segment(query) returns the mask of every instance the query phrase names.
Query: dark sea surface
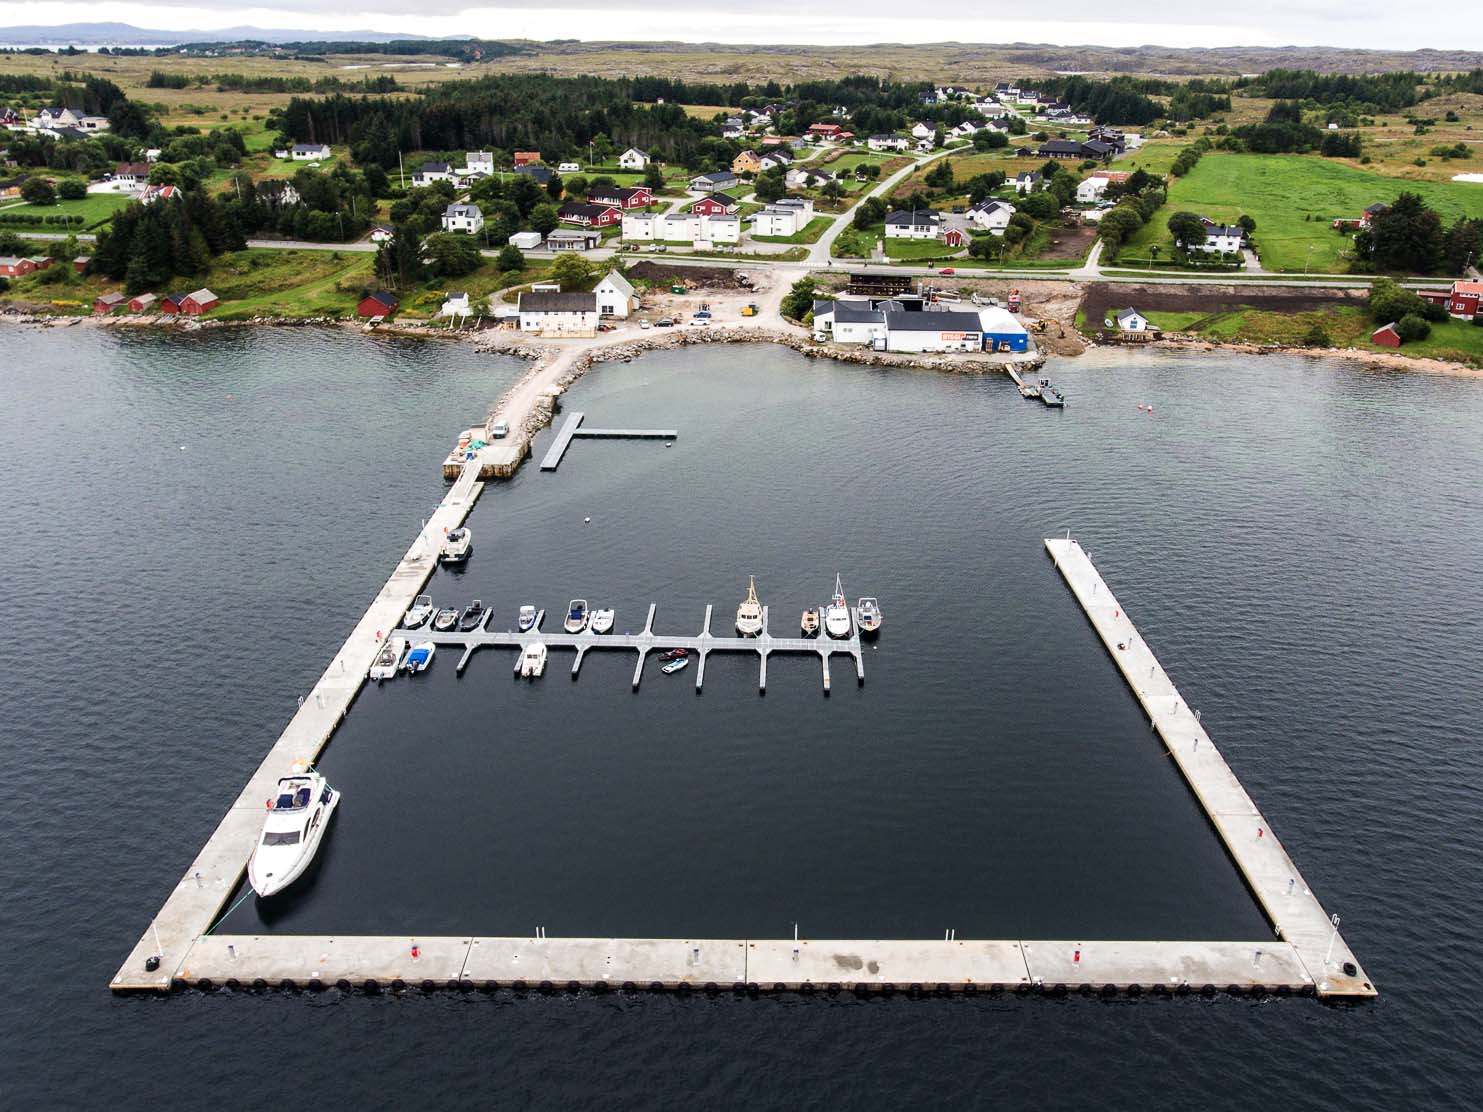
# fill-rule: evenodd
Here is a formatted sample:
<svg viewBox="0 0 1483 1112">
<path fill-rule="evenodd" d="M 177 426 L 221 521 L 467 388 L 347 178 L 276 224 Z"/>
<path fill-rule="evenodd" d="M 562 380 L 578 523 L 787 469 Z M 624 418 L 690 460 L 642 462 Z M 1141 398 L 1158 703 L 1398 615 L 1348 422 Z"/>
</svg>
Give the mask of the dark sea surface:
<svg viewBox="0 0 1483 1112">
<path fill-rule="evenodd" d="M 288 1090 L 290 1067 L 336 1107 L 853 1106 L 1468 1108 L 1483 1097 L 1483 1013 L 1468 977 L 1481 912 L 1478 723 L 1483 717 L 1483 383 L 1288 357 L 1105 351 L 1051 365 L 1072 400 L 1061 414 L 1021 400 L 1004 379 L 860 369 L 758 346 L 666 353 L 596 370 L 566 398 L 594 424 L 678 427 L 676 443 L 577 442 L 555 475 L 533 468 L 488 489 L 473 513 L 474 559 L 429 587 L 439 603 L 492 602 L 501 629 L 527 600 L 548 608 L 548 629 L 574 594 L 618 609 L 617 630 L 637 629 L 654 601 L 659 629 L 695 632 L 709 602 L 724 633 L 752 572 L 780 635 L 833 587 L 881 597 L 887 623 L 857 687 L 842 656 L 825 699 L 816 661 L 774 656 L 760 697 L 754 660 L 713 656 L 699 697 L 693 670 L 666 678 L 651 661 L 635 694 L 630 653 L 589 654 L 575 683 L 560 650 L 538 684 L 514 683 L 510 652 L 481 651 L 461 678 L 442 652 L 427 675 L 365 691 L 319 764 L 345 797 L 311 877 L 268 914 L 250 898 L 221 927 L 233 931 L 785 937 L 796 923 L 810 937 L 1263 938 L 1271 932 L 1040 544 L 1069 528 L 1082 541 L 1344 932 L 1383 995 L 1363 1007 L 1302 1000 L 854 999 L 180 993 L 167 998 L 112 998 L 106 983 L 443 492 L 437 466 L 454 432 L 478 418 L 524 365 L 449 346 L 300 330 L 172 335 L 0 330 L 0 581 L 12 629 L 0 645 L 0 731 L 10 806 L 0 837 L 0 929 L 11 976 L 0 1010 L 0 1103 L 8 1107 L 254 1107 Z"/>
</svg>

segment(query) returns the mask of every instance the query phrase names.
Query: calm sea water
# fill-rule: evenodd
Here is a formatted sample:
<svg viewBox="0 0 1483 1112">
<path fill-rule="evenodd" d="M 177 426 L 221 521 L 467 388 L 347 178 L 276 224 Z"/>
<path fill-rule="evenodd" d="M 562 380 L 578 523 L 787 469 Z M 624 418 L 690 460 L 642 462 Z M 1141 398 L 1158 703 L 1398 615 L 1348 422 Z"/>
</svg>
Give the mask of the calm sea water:
<svg viewBox="0 0 1483 1112">
<path fill-rule="evenodd" d="M 475 508 L 475 559 L 430 588 L 441 603 L 483 597 L 506 625 L 526 600 L 558 611 L 573 594 L 616 606 L 620 630 L 638 627 L 651 600 L 665 629 L 694 630 L 708 602 L 722 631 L 752 572 L 781 633 L 843 573 L 847 592 L 880 595 L 888 621 L 857 688 L 837 660 L 834 695 L 822 698 L 816 662 L 774 658 L 763 698 L 750 661 L 712 659 L 704 694 L 652 666 L 635 695 L 628 655 L 589 655 L 575 684 L 560 652 L 538 685 L 512 683 L 509 654 L 481 652 L 461 680 L 441 655 L 428 675 L 365 692 L 321 763 L 346 798 L 312 879 L 268 920 L 249 899 L 223 929 L 603 934 L 876 936 L 1261 937 L 1261 918 L 1039 544 L 1069 527 L 1082 539 L 1344 930 L 1384 995 L 1362 1008 L 1303 1001 L 855 1000 L 181 995 L 114 1000 L 104 985 L 443 490 L 436 468 L 451 432 L 480 415 L 521 366 L 456 348 L 296 330 L 132 337 L 80 330 L 0 333 L 1 568 L 13 629 L 0 646 L 0 725 L 12 802 L 0 839 L 0 932 L 11 957 L 10 991 L 0 1004 L 0 1090 L 44 1107 L 248 1105 L 278 1084 L 268 1069 L 295 1061 L 343 1103 L 436 1105 L 675 1104 L 1142 1106 L 1177 1099 L 1207 1107 L 1468 1107 L 1480 1093 L 1477 997 L 1454 991 L 1477 921 L 1480 541 L 1483 384 L 1296 359 L 1101 352 L 1052 368 L 1072 399 L 1059 415 L 1019 400 L 1005 381 L 849 368 L 758 347 L 667 353 L 592 373 L 569 397 L 597 423 L 677 426 L 676 444 L 577 443 L 556 475 L 526 469 Z"/>
</svg>

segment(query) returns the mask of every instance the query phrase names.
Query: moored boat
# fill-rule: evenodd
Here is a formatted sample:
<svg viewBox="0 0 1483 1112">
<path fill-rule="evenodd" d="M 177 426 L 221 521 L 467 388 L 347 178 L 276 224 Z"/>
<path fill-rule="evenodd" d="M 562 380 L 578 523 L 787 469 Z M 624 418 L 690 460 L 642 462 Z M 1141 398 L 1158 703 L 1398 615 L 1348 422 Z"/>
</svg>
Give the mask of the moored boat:
<svg viewBox="0 0 1483 1112">
<path fill-rule="evenodd" d="M 460 630 L 466 632 L 476 630 L 482 625 L 488 614 L 488 608 L 484 606 L 481 600 L 475 599 L 463 612 L 459 624 Z"/>
<path fill-rule="evenodd" d="M 410 673 L 418 673 L 427 669 L 431 662 L 435 653 L 436 645 L 430 641 L 423 641 L 412 646 L 403 659 L 402 668 Z"/>
<path fill-rule="evenodd" d="M 368 678 L 377 682 L 394 678 L 398 671 L 408 643 L 406 639 L 398 637 L 388 638 L 377 653 L 368 673 Z"/>
<path fill-rule="evenodd" d="M 470 530 L 464 526 L 447 532 L 442 545 L 440 554 L 442 560 L 445 564 L 454 565 L 465 563 L 471 554 L 472 548 L 472 539 Z"/>
<path fill-rule="evenodd" d="M 563 624 L 566 632 L 572 634 L 580 633 L 586 628 L 589 618 L 588 605 L 586 599 L 573 599 L 569 604 L 568 612 Z"/>
<path fill-rule="evenodd" d="M 749 586 L 747 596 L 738 606 L 736 618 L 736 628 L 738 633 L 745 637 L 758 636 L 763 630 L 763 609 L 756 592 L 755 577 L 749 575 Z"/>
<path fill-rule="evenodd" d="M 1037 399 L 1041 397 L 1039 387 L 1033 384 L 1027 383 L 1021 383 L 1018 388 L 1022 396 L 1027 399 Z"/>
<path fill-rule="evenodd" d="M 689 662 L 688 654 L 669 661 L 661 669 L 664 674 L 673 674 L 682 670 L 688 666 Z"/>
<path fill-rule="evenodd" d="M 537 611 L 534 605 L 527 604 L 520 607 L 518 618 L 518 627 L 520 632 L 527 632 L 534 628 L 536 623 Z"/>
<path fill-rule="evenodd" d="M 660 660 L 670 661 L 683 658 L 688 655 L 688 650 L 682 647 L 677 647 L 660 654 Z"/>
<path fill-rule="evenodd" d="M 820 627 L 820 616 L 817 608 L 807 608 L 802 612 L 801 621 L 801 629 L 804 637 L 813 637 L 818 634 Z"/>
<path fill-rule="evenodd" d="M 248 863 L 248 880 L 259 897 L 271 896 L 291 884 L 303 873 L 317 852 L 329 819 L 339 801 L 339 793 L 332 789 L 318 772 L 308 771 L 279 779 L 275 797 L 268 801 L 267 813 L 261 834 Z"/>
<path fill-rule="evenodd" d="M 835 591 L 831 600 L 824 613 L 824 627 L 830 637 L 838 639 L 849 638 L 851 631 L 851 616 L 842 587 L 841 579 L 837 573 Z"/>
<path fill-rule="evenodd" d="M 596 634 L 606 634 L 612 630 L 615 618 L 615 611 L 610 608 L 607 609 L 595 609 L 590 612 L 590 630 Z"/>
<path fill-rule="evenodd" d="M 436 612 L 430 595 L 420 594 L 415 599 L 413 604 L 406 612 L 403 623 L 406 628 L 411 629 L 419 628 L 428 622 Z"/>
<path fill-rule="evenodd" d="M 863 597 L 858 600 L 857 607 L 857 620 L 862 634 L 876 634 L 880 629 L 883 622 L 883 616 L 877 600 L 873 597 Z"/>
<path fill-rule="evenodd" d="M 537 642 L 526 646 L 521 653 L 519 675 L 524 678 L 534 678 L 542 675 L 547 662 L 548 650 L 546 644 Z"/>
<path fill-rule="evenodd" d="M 459 611 L 455 608 L 446 608 L 438 610 L 433 620 L 433 630 L 444 632 L 454 630 L 458 623 Z"/>
</svg>

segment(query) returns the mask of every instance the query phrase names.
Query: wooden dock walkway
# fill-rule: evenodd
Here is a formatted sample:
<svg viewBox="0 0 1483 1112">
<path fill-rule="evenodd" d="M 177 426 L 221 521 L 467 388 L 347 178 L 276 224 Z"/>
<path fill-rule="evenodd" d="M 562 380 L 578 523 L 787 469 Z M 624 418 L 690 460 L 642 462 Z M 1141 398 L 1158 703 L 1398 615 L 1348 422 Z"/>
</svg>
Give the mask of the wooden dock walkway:
<svg viewBox="0 0 1483 1112">
<path fill-rule="evenodd" d="M 1324 996 L 1373 996 L 1377 992 L 1338 931 L 1338 917 L 1330 917 L 1307 885 L 1278 838 L 1205 731 L 1198 714 L 1172 682 L 1078 542 L 1070 539 L 1048 538 L 1044 544 L 1148 716 L 1273 927 Z M 1276 943 L 1263 952 L 1270 961 L 1279 949 Z"/>
<path fill-rule="evenodd" d="M 854 620 L 850 639 L 833 639 L 822 633 L 816 638 L 782 638 L 770 634 L 770 608 L 763 606 L 763 631 L 758 637 L 714 636 L 710 630 L 713 608 L 707 605 L 700 633 L 694 636 L 654 633 L 653 624 L 658 605 L 650 603 L 642 632 L 597 634 L 589 630 L 576 634 L 535 630 L 523 633 L 511 630 L 434 631 L 427 627 L 396 632 L 412 641 L 430 641 L 437 645 L 463 649 L 456 669 L 461 673 L 479 648 L 491 647 L 522 648 L 533 643 L 544 643 L 548 649 L 574 649 L 575 657 L 570 674 L 576 678 L 586 654 L 591 651 L 635 651 L 638 657 L 631 686 L 636 690 L 640 685 L 645 662 L 649 653 L 682 647 L 697 655 L 695 689 L 702 690 L 707 656 L 714 652 L 755 653 L 759 658 L 759 692 L 766 693 L 768 657 L 774 653 L 816 654 L 821 660 L 823 690 L 827 693 L 831 688 L 830 657 L 839 654 L 852 657 L 858 684 L 864 682 L 863 649 L 857 610 L 852 608 Z"/>
<path fill-rule="evenodd" d="M 580 411 L 572 411 L 566 418 L 540 464 L 541 471 L 556 471 L 573 439 L 658 439 L 673 441 L 679 436 L 676 429 L 649 429 L 601 428 L 583 427 L 584 413 Z"/>
</svg>

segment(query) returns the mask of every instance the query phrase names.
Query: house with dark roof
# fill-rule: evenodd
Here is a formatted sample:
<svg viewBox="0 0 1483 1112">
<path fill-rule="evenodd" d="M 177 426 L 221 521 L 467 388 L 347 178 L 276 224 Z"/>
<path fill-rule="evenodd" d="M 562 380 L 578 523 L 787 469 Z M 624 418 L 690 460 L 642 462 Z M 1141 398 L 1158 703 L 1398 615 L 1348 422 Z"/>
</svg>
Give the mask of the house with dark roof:
<svg viewBox="0 0 1483 1112">
<path fill-rule="evenodd" d="M 574 202 L 565 202 L 558 211 L 558 217 L 563 222 L 583 228 L 600 228 L 620 223 L 623 215 L 622 210 L 615 205 Z"/>
<path fill-rule="evenodd" d="M 1052 139 L 1042 143 L 1036 151 L 1038 157 L 1061 159 L 1078 159 L 1083 157 L 1083 145 L 1080 141 L 1063 139 Z"/>
<path fill-rule="evenodd" d="M 593 292 L 522 292 L 518 301 L 519 330 L 537 335 L 596 336 L 599 321 L 598 296 Z"/>
<path fill-rule="evenodd" d="M 413 175 L 413 186 L 426 186 L 438 181 L 445 181 L 452 182 L 454 178 L 453 168 L 447 162 L 425 162 Z"/>
<path fill-rule="evenodd" d="M 553 176 L 553 171 L 542 165 L 534 163 L 516 165 L 514 173 L 528 177 L 538 184 L 544 186 L 548 184 Z"/>
<path fill-rule="evenodd" d="M 367 318 L 390 315 L 396 311 L 399 306 L 399 300 L 396 295 L 386 291 L 373 291 L 361 299 L 357 306 L 357 315 L 363 318 Z"/>
<path fill-rule="evenodd" d="M 689 187 L 692 191 L 710 193 L 732 189 L 740 183 L 739 177 L 729 170 L 723 170 L 697 175 L 689 180 Z"/>
<path fill-rule="evenodd" d="M 644 208 L 653 203 L 652 190 L 646 186 L 634 186 L 602 189 L 591 191 L 588 196 L 588 202 L 595 204 L 615 206 L 622 210 L 639 209 Z"/>
<path fill-rule="evenodd" d="M 441 218 L 442 229 L 446 232 L 454 232 L 470 234 L 476 234 L 484 228 L 485 220 L 479 205 L 455 203 L 447 206 Z"/>
<path fill-rule="evenodd" d="M 919 210 L 899 210 L 886 215 L 884 233 L 886 238 L 923 239 L 936 239 L 941 225 L 941 214 L 934 210 L 923 209 Z"/>
</svg>

